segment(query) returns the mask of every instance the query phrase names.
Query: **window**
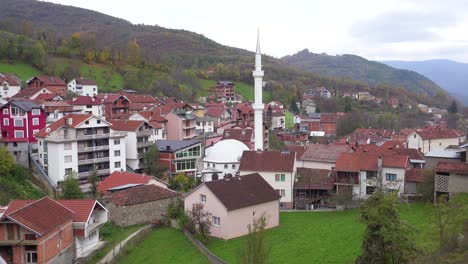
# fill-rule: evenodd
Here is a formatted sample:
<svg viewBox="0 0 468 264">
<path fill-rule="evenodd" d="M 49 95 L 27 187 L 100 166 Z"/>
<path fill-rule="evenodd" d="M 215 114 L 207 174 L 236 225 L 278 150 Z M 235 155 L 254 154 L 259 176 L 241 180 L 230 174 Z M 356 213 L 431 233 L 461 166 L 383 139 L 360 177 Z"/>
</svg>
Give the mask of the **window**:
<svg viewBox="0 0 468 264">
<path fill-rule="evenodd" d="M 213 216 L 212 219 L 213 225 L 216 226 L 220 226 L 220 218 L 215 216 Z"/>
<path fill-rule="evenodd" d="M 232 169 L 236 169 L 236 165 L 234 164 L 232 164 Z"/>
<path fill-rule="evenodd" d="M 386 176 L 386 180 L 389 181 L 396 181 L 397 177 L 397 175 L 395 174 L 387 173 Z"/>
<path fill-rule="evenodd" d="M 369 195 L 373 193 L 374 193 L 376 187 L 374 186 L 366 186 L 366 194 Z"/>
<path fill-rule="evenodd" d="M 71 175 L 72 173 L 72 168 L 66 168 L 65 171 L 65 175 Z"/>
<path fill-rule="evenodd" d="M 65 143 L 64 146 L 64 150 L 71 150 L 72 148 L 72 147 L 71 143 Z"/>
<path fill-rule="evenodd" d="M 224 169 L 228 169 L 228 164 L 224 164 Z"/>
<path fill-rule="evenodd" d="M 120 156 L 120 150 L 116 150 L 115 152 L 114 150 L 114 156 Z"/>
<path fill-rule="evenodd" d="M 32 125 L 36 126 L 39 125 L 39 119 L 37 118 L 33 118 L 32 121 Z"/>
<path fill-rule="evenodd" d="M 38 109 L 32 109 L 32 115 L 36 116 L 39 115 L 40 115 L 40 110 Z"/>
<path fill-rule="evenodd" d="M 16 147 L 18 146 L 18 143 L 17 142 L 13 142 L 13 146 Z"/>
<path fill-rule="evenodd" d="M 92 108 L 92 106 L 90 105 L 86 105 L 86 108 Z"/>
<path fill-rule="evenodd" d="M 193 170 L 197 167 L 195 165 L 195 160 L 184 160 L 180 161 L 177 161 L 176 164 L 176 170 L 179 171 L 189 170 Z"/>
<path fill-rule="evenodd" d="M 195 147 L 181 151 L 175 154 L 177 158 L 190 157 L 196 157 L 200 156 L 200 146 L 195 146 Z"/>
<path fill-rule="evenodd" d="M 210 168 L 210 163 L 207 163 L 207 167 Z"/>
<path fill-rule="evenodd" d="M 275 181 L 278 182 L 285 182 L 285 174 L 275 174 Z"/>
<path fill-rule="evenodd" d="M 285 197 L 285 190 L 283 189 L 276 189 L 276 191 L 282 198 Z"/>
<path fill-rule="evenodd" d="M 24 110 L 21 109 L 16 107 L 11 107 L 12 112 L 11 110 L 12 115 L 23 115 L 25 114 Z"/>
<path fill-rule="evenodd" d="M 414 138 L 416 138 L 416 134 L 414 134 Z"/>
<path fill-rule="evenodd" d="M 3 123 L 4 126 L 9 126 L 9 119 L 8 118 L 4 118 Z"/>
<path fill-rule="evenodd" d="M 97 124 L 101 124 L 101 120 L 97 120 Z"/>
<path fill-rule="evenodd" d="M 120 168 L 121 166 L 121 162 L 115 162 L 114 165 L 115 168 Z"/>
<path fill-rule="evenodd" d="M 14 126 L 17 127 L 23 127 L 23 119 L 14 119 Z"/>
<path fill-rule="evenodd" d="M 120 140 L 114 140 L 114 145 L 120 145 Z"/>
<path fill-rule="evenodd" d="M 68 163 L 72 162 L 72 156 L 70 155 L 68 155 L 64 157 L 65 164 L 66 163 Z"/>
<path fill-rule="evenodd" d="M 37 251 L 28 251 L 30 250 L 26 251 L 26 263 L 37 263 L 38 261 Z"/>
<path fill-rule="evenodd" d="M 372 179 L 377 177 L 377 172 L 375 171 L 366 171 L 366 178 L 368 179 Z"/>
<path fill-rule="evenodd" d="M 85 121 L 85 124 L 88 125 L 89 125 L 89 120 Z"/>
<path fill-rule="evenodd" d="M 200 194 L 200 201 L 202 202 L 206 202 L 206 195 L 202 194 Z"/>
<path fill-rule="evenodd" d="M 8 114 L 8 108 L 4 108 L 3 110 L 3 114 Z"/>
<path fill-rule="evenodd" d="M 24 131 L 14 131 L 14 138 L 24 138 Z"/>
</svg>

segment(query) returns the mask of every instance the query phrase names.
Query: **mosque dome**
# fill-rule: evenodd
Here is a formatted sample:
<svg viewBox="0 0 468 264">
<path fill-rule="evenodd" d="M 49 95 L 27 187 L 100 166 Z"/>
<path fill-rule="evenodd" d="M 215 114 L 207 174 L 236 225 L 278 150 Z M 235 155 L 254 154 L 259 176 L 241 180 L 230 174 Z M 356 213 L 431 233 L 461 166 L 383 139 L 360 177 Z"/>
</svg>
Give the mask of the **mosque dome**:
<svg viewBox="0 0 468 264">
<path fill-rule="evenodd" d="M 249 149 L 245 144 L 240 141 L 232 139 L 225 139 L 227 140 L 222 140 L 218 142 L 208 149 L 207 154 L 203 161 L 205 162 L 222 163 L 239 163 L 241 157 L 244 151 Z"/>
</svg>

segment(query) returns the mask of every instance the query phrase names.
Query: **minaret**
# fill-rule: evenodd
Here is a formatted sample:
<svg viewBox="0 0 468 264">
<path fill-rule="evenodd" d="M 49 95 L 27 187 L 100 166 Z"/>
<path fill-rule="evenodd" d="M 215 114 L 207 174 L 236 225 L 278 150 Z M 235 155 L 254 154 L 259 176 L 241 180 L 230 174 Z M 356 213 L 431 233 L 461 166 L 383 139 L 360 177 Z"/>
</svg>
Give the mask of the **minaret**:
<svg viewBox="0 0 468 264">
<path fill-rule="evenodd" d="M 265 73 L 262 71 L 260 45 L 259 34 L 258 31 L 257 39 L 257 43 L 255 59 L 255 69 L 253 72 L 254 81 L 255 99 L 253 106 L 254 114 L 254 124 L 255 150 L 263 150 L 264 144 L 263 118 L 263 114 L 264 106 L 262 100 L 262 89 L 263 83 L 262 79 Z"/>
</svg>

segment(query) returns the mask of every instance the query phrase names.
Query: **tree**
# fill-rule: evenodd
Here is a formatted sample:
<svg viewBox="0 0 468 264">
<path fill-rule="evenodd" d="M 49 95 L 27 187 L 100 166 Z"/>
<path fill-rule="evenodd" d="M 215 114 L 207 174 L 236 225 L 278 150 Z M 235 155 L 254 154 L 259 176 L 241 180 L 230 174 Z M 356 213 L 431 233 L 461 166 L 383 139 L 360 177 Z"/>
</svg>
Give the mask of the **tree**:
<svg viewBox="0 0 468 264">
<path fill-rule="evenodd" d="M 187 192 L 197 185 L 197 180 L 192 177 L 186 175 L 182 172 L 177 175 L 169 180 L 169 183 L 170 189 L 182 192 Z"/>
<path fill-rule="evenodd" d="M 135 39 L 128 44 L 127 49 L 127 62 L 132 65 L 135 66 L 140 66 L 142 61 L 142 58 L 141 49 L 135 38 Z"/>
<path fill-rule="evenodd" d="M 195 203 L 197 204 L 193 204 L 192 209 L 190 212 L 190 218 L 194 225 L 197 232 L 205 239 L 209 236 L 211 232 L 210 227 L 211 229 L 211 220 L 210 222 L 211 213 L 204 211 L 204 206 L 200 203 Z"/>
<path fill-rule="evenodd" d="M 454 99 L 448 109 L 448 112 L 454 114 L 458 112 L 458 106 L 456 101 Z"/>
<path fill-rule="evenodd" d="M 5 147 L 0 147 L 0 170 L 1 174 L 10 174 L 10 173 L 13 169 L 15 165 L 15 162 L 12 155 L 11 154 Z"/>
<path fill-rule="evenodd" d="M 293 114 L 298 114 L 299 112 L 298 105 L 297 107 L 296 99 L 294 98 L 292 98 L 290 102 L 290 108 L 291 112 L 295 113 Z"/>
<path fill-rule="evenodd" d="M 445 195 L 440 196 L 437 200 L 437 202 L 434 206 L 433 215 L 434 226 L 438 232 L 439 238 L 439 244 L 441 249 L 448 249 L 456 246 L 457 235 L 462 232 L 463 225 L 466 220 L 466 214 L 468 207 L 468 195 L 460 193 L 455 195 L 449 199 L 449 197 Z"/>
<path fill-rule="evenodd" d="M 97 189 L 99 182 L 100 179 L 99 178 L 98 172 L 96 166 L 94 166 L 94 167 L 91 174 L 88 178 L 88 181 L 90 184 L 91 185 L 90 188 L 91 193 L 94 198 L 97 198 L 97 193 L 98 195 Z"/>
<path fill-rule="evenodd" d="M 267 224 L 267 219 L 265 214 L 261 215 L 263 216 L 253 220 L 253 223 L 248 225 L 248 234 L 245 243 L 243 243 L 239 252 L 239 263 L 246 264 L 262 264 L 267 263 L 268 258 L 271 248 L 266 241 L 266 236 L 265 231 Z"/>
<path fill-rule="evenodd" d="M 79 182 L 76 178 L 76 172 L 72 172 L 71 174 L 67 175 L 63 183 L 62 188 L 62 193 L 61 198 L 64 199 L 83 199 L 85 194 L 81 191 Z"/>
<path fill-rule="evenodd" d="M 37 42 L 33 47 L 31 53 L 31 63 L 39 69 L 44 69 L 46 62 L 46 56 L 47 58 L 46 52 L 43 45 L 39 42 Z"/>
<path fill-rule="evenodd" d="M 280 140 L 274 131 L 270 131 L 269 136 L 269 146 L 270 150 L 281 151 L 285 149 L 286 147 L 286 146 L 283 141 Z"/>
<path fill-rule="evenodd" d="M 361 220 L 366 226 L 362 246 L 362 254 L 358 259 L 356 263 L 373 263 L 377 264 L 398 263 L 408 263 L 416 253 L 416 249 L 413 241 L 411 237 L 412 233 L 412 228 L 400 219 L 399 213 L 397 209 L 398 203 L 397 196 L 392 193 L 387 193 L 382 189 L 378 189 L 363 203 L 360 209 L 360 216 Z"/>
<path fill-rule="evenodd" d="M 143 160 L 144 167 L 143 171 L 147 174 L 152 175 L 158 178 L 161 178 L 162 174 L 162 170 L 159 166 L 159 151 L 155 145 L 150 145 L 152 146 L 149 146 L 147 151 L 144 153 Z"/>
</svg>

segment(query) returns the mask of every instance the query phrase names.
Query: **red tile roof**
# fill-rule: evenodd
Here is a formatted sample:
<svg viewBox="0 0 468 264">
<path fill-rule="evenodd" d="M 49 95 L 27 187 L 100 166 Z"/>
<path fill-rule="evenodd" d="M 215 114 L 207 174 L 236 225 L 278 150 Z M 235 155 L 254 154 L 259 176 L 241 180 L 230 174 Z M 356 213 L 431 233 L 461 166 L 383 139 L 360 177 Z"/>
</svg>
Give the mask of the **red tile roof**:
<svg viewBox="0 0 468 264">
<path fill-rule="evenodd" d="M 49 126 L 42 129 L 37 133 L 36 132 L 35 137 L 38 137 L 42 138 L 46 137 L 51 133 L 62 127 L 67 126 L 73 127 L 74 128 L 93 116 L 92 114 L 68 114 L 55 122 L 49 125 Z M 72 122 L 73 121 L 71 125 L 67 124 L 67 120 L 68 118 L 72 118 Z"/>
<path fill-rule="evenodd" d="M 335 170 L 338 171 L 354 172 L 365 171 L 378 171 L 378 161 L 379 155 L 367 153 L 357 153 L 344 153 L 340 155 L 336 162 Z M 393 155 L 389 156 L 382 156 L 382 167 L 402 168 L 406 168 L 408 163 L 408 156 L 404 155 Z"/>
<path fill-rule="evenodd" d="M 98 188 L 97 187 L 98 192 L 103 193 L 104 193 L 109 189 L 129 184 L 147 184 L 152 178 L 152 176 L 127 172 L 122 172 L 116 171 L 99 183 Z"/>
<path fill-rule="evenodd" d="M 65 86 L 66 84 L 62 79 L 56 76 L 51 76 L 44 75 L 40 76 L 36 76 L 31 79 L 30 79 L 28 83 L 31 81 L 35 79 L 39 79 L 41 81 L 46 85 L 63 85 Z"/>
<path fill-rule="evenodd" d="M 76 81 L 77 84 L 86 85 L 97 85 L 96 81 L 91 79 L 77 78 Z"/>
<path fill-rule="evenodd" d="M 104 199 L 108 200 L 113 203 L 119 206 L 126 206 L 138 204 L 160 200 L 175 197 L 181 195 L 174 191 L 151 184 L 147 185 L 138 186 L 105 195 Z"/>
<path fill-rule="evenodd" d="M 295 152 L 287 152 L 265 151 L 262 152 L 258 151 L 244 151 L 240 161 L 240 171 L 253 171 L 257 172 L 261 171 L 276 172 L 290 172 L 294 171 L 294 166 L 295 162 L 296 154 Z"/>
<path fill-rule="evenodd" d="M 300 159 L 306 150 L 306 148 L 307 147 L 303 146 L 289 145 L 291 146 L 286 146 L 287 150 L 292 152 L 296 152 L 296 160 L 300 160 Z"/>
<path fill-rule="evenodd" d="M 29 87 L 27 88 L 21 89 L 17 94 L 12 97 L 15 98 L 25 98 L 29 99 L 30 98 L 34 95 L 40 91 L 44 89 L 45 90 L 49 93 L 53 94 L 54 96 L 57 94 L 52 91 L 52 90 L 48 88 L 33 87 Z"/>
<path fill-rule="evenodd" d="M 337 118 L 336 114 L 332 113 L 321 113 L 320 118 L 320 122 L 323 123 L 335 123 L 337 122 Z"/>
<path fill-rule="evenodd" d="M 139 111 L 138 114 L 149 121 L 166 122 L 167 122 L 167 119 L 162 116 L 159 112 L 159 109 L 161 108 L 156 108 L 155 110 L 151 110 Z"/>
<path fill-rule="evenodd" d="M 415 182 L 419 183 L 424 182 L 424 179 L 423 170 L 418 168 L 412 168 L 408 170 L 407 170 L 405 174 L 405 181 L 408 182 Z"/>
<path fill-rule="evenodd" d="M 154 97 L 150 95 L 140 94 L 125 94 L 125 95 L 129 100 L 132 103 L 147 103 L 156 104 L 157 102 L 157 101 Z"/>
<path fill-rule="evenodd" d="M 225 129 L 223 132 L 223 139 L 235 139 L 245 143 L 245 142 L 249 142 L 252 141 L 253 137 L 253 129 Z"/>
<path fill-rule="evenodd" d="M 312 144 L 314 145 L 309 145 L 306 149 L 304 153 L 300 158 L 300 160 L 310 161 L 325 162 L 331 162 L 335 163 L 338 158 L 342 153 L 351 151 L 347 145 L 330 145 L 316 144 Z"/>
<path fill-rule="evenodd" d="M 143 125 L 145 124 L 145 121 L 141 120 L 112 120 L 108 121 L 112 124 L 111 127 L 112 129 L 120 131 L 135 131 Z"/>
<path fill-rule="evenodd" d="M 435 169 L 436 172 L 448 173 L 452 173 L 464 175 L 468 175 L 468 163 L 460 162 L 438 162 L 438 163 Z"/>
<path fill-rule="evenodd" d="M 73 98 L 72 103 L 72 105 L 99 105 L 101 104 L 101 100 L 95 97 L 87 96 L 79 96 L 75 98 Z"/>
<path fill-rule="evenodd" d="M 436 128 L 430 128 L 422 130 L 416 130 L 415 132 L 419 135 L 420 135 L 423 140 L 435 139 L 444 138 L 458 138 L 462 136 L 459 132 L 454 129 L 446 129 L 438 127 Z"/>
<path fill-rule="evenodd" d="M 238 177 L 227 178 L 204 183 L 204 184 L 219 200 L 226 208 L 229 211 L 247 207 L 273 201 L 277 201 L 280 197 L 276 191 L 257 173 L 254 173 Z"/>
<path fill-rule="evenodd" d="M 89 217 L 95 208 L 99 208 L 104 209 L 104 207 L 95 200 L 91 199 L 84 199 L 80 200 L 57 200 L 57 202 L 69 209 L 71 210 L 75 213 L 74 215 L 73 222 L 77 222 L 84 223 L 89 219 Z"/>
<path fill-rule="evenodd" d="M 6 82 L 11 86 L 19 86 L 21 85 L 18 81 L 13 78 L 12 78 L 9 76 L 2 76 L 4 77 L 0 77 L 0 85 L 3 85 L 4 82 Z"/>
<path fill-rule="evenodd" d="M 4 214 L 3 217 L 6 217 L 13 221 L 18 223 L 41 236 L 52 230 L 58 226 L 73 220 L 74 212 L 48 197 L 46 197 L 28 204 L 21 208 L 8 214 Z"/>
<path fill-rule="evenodd" d="M 311 190 L 311 189 L 326 190 L 333 190 L 335 181 L 335 177 L 330 175 L 331 171 L 329 170 L 319 169 L 301 168 L 297 168 L 296 182 L 294 184 L 294 189 Z"/>
<path fill-rule="evenodd" d="M 206 111 L 205 115 L 207 116 L 214 117 L 218 117 L 222 116 L 222 115 L 226 110 L 225 108 L 219 107 L 210 107 L 206 109 Z"/>
<path fill-rule="evenodd" d="M 59 94 L 51 93 L 41 93 L 43 94 L 39 94 L 35 99 L 35 100 L 44 101 L 52 101 L 57 95 L 60 96 Z"/>
</svg>

